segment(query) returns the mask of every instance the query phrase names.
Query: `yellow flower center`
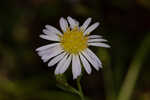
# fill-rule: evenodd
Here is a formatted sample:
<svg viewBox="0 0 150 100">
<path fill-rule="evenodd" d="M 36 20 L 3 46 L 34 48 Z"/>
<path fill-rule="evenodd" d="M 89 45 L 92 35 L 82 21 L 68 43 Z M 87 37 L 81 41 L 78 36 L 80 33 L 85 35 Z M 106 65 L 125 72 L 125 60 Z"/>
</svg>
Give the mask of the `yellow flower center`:
<svg viewBox="0 0 150 100">
<path fill-rule="evenodd" d="M 75 28 L 71 30 L 68 28 L 66 32 L 65 31 L 62 37 L 61 35 L 61 45 L 65 51 L 72 54 L 76 54 L 82 51 L 87 48 L 87 38 L 88 40 L 87 36 L 84 36 L 82 31 L 80 30 L 76 27 L 77 28 Z"/>
</svg>

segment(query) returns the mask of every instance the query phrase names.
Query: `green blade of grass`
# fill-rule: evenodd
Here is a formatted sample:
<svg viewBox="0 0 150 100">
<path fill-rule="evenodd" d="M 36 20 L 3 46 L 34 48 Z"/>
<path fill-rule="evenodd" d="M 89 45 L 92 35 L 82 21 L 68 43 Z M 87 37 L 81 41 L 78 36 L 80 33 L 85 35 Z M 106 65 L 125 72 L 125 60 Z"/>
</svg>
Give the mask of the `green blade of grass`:
<svg viewBox="0 0 150 100">
<path fill-rule="evenodd" d="M 147 54 L 150 48 L 150 34 L 148 34 L 142 43 L 140 47 L 136 53 L 136 54 L 130 66 L 124 82 L 121 88 L 120 92 L 118 96 L 118 100 L 130 100 L 131 96 L 135 86 L 136 81 L 138 77 L 141 67 L 145 57 L 146 57 Z"/>
</svg>

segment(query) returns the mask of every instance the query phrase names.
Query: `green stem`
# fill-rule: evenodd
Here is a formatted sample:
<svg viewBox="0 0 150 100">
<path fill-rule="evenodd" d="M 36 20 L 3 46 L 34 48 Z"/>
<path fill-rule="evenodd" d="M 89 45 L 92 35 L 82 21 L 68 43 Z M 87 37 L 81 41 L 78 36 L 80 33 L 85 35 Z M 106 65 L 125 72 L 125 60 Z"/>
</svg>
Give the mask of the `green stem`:
<svg viewBox="0 0 150 100">
<path fill-rule="evenodd" d="M 78 77 L 77 80 L 77 84 L 79 91 L 79 95 L 81 99 L 81 100 L 85 100 L 84 97 L 82 89 L 80 82 L 81 77 Z"/>
<path fill-rule="evenodd" d="M 136 81 L 138 77 L 142 64 L 142 61 L 143 63 L 145 56 L 146 58 L 146 55 L 149 51 L 150 47 L 149 42 L 150 44 L 150 35 L 148 36 L 147 36 L 141 45 L 141 46 L 137 52 L 134 59 L 133 58 L 133 62 L 131 64 L 128 72 L 124 82 L 120 91 L 120 93 L 118 97 L 118 100 L 130 100 L 132 93 L 136 83 Z"/>
<path fill-rule="evenodd" d="M 56 76 L 56 82 L 57 80 L 58 84 L 56 84 L 56 86 L 65 91 L 77 94 L 78 95 L 79 95 L 79 91 L 70 85 L 68 83 L 64 74 L 61 74 Z"/>
</svg>

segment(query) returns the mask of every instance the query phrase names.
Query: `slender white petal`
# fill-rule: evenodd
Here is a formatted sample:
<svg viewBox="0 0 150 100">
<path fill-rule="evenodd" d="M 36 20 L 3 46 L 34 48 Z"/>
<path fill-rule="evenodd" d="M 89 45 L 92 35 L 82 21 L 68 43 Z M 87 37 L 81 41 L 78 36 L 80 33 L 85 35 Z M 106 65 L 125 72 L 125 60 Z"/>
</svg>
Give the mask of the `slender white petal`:
<svg viewBox="0 0 150 100">
<path fill-rule="evenodd" d="M 59 74 L 61 74 L 65 72 L 69 66 L 71 62 L 71 59 L 72 55 L 70 55 L 66 61 L 64 65 L 60 65 L 59 72 Z"/>
<path fill-rule="evenodd" d="M 60 22 L 59 20 L 61 29 L 64 33 L 66 31 L 68 27 L 68 23 L 67 20 L 62 17 L 61 19 L 60 17 Z"/>
<path fill-rule="evenodd" d="M 46 29 L 43 29 L 42 32 L 47 35 L 55 35 L 55 34 Z"/>
<path fill-rule="evenodd" d="M 95 46 L 102 47 L 109 48 L 111 47 L 107 44 L 103 43 L 88 43 L 89 46 Z"/>
<path fill-rule="evenodd" d="M 70 25 L 71 29 L 72 29 L 77 26 L 78 26 L 78 22 L 69 16 L 68 15 L 67 19 Z"/>
<path fill-rule="evenodd" d="M 64 49 L 63 51 L 60 47 L 60 49 L 58 49 L 51 51 L 51 52 L 46 54 L 42 56 L 42 60 L 45 62 L 46 62 L 53 57 L 56 56 L 64 51 Z"/>
<path fill-rule="evenodd" d="M 58 64 L 55 70 L 55 74 L 60 74 L 60 69 L 64 64 L 65 66 L 65 64 L 67 60 L 68 54 L 58 63 Z"/>
<path fill-rule="evenodd" d="M 88 74 L 91 74 L 91 70 L 92 72 L 90 64 L 88 62 L 85 57 L 84 58 L 80 52 L 79 56 L 80 54 L 80 58 L 82 62 L 83 66 Z"/>
<path fill-rule="evenodd" d="M 75 24 L 78 28 L 79 25 L 79 22 L 75 19 L 74 18 Z"/>
<path fill-rule="evenodd" d="M 51 44 L 47 44 L 49 45 L 42 46 L 36 49 L 36 51 L 40 51 L 48 49 L 55 46 L 60 45 L 60 43 L 53 43 Z"/>
<path fill-rule="evenodd" d="M 60 38 L 57 36 L 52 36 L 44 35 L 40 35 L 41 38 L 44 39 L 52 41 L 60 41 Z"/>
<path fill-rule="evenodd" d="M 98 22 L 92 25 L 88 28 L 87 29 L 84 33 L 84 35 L 88 35 L 99 26 L 99 23 Z"/>
<path fill-rule="evenodd" d="M 104 39 L 89 39 L 88 42 L 106 42 L 108 40 Z"/>
<path fill-rule="evenodd" d="M 45 55 L 50 54 L 57 49 L 60 49 L 61 48 L 60 45 L 55 45 L 57 46 L 54 46 L 50 48 L 44 50 L 38 51 L 38 55 L 40 56 L 44 56 Z"/>
<path fill-rule="evenodd" d="M 100 60 L 91 50 L 87 48 L 86 51 L 90 57 L 96 61 L 97 61 L 97 62 L 100 68 L 101 67 L 102 69 L 102 64 Z"/>
<path fill-rule="evenodd" d="M 53 47 L 54 48 L 53 46 L 52 48 L 51 48 L 44 50 L 38 52 L 38 55 L 42 57 L 43 56 L 48 55 L 52 53 L 52 51 L 54 51 Z"/>
<path fill-rule="evenodd" d="M 91 35 L 87 37 L 89 38 L 87 39 L 93 39 L 102 38 L 102 36 L 98 35 Z"/>
<path fill-rule="evenodd" d="M 66 52 L 63 53 L 53 58 L 48 64 L 49 68 L 50 67 L 56 64 L 57 63 L 65 56 Z"/>
<path fill-rule="evenodd" d="M 52 32 L 47 29 L 43 29 L 43 33 L 46 35 L 50 36 L 54 36 L 61 35 L 61 33 Z"/>
<path fill-rule="evenodd" d="M 92 18 L 88 18 L 83 24 L 80 28 L 81 30 L 85 31 L 91 22 Z"/>
<path fill-rule="evenodd" d="M 57 56 L 58 55 L 63 52 L 63 50 L 59 50 L 50 55 L 44 56 L 42 58 L 43 62 L 46 62 L 53 57 Z"/>
<path fill-rule="evenodd" d="M 40 51 L 38 51 L 39 56 L 43 57 L 44 56 L 50 55 L 57 50 L 63 49 L 59 46 L 61 45 L 58 45 L 53 47 Z"/>
<path fill-rule="evenodd" d="M 96 70 L 99 70 L 99 66 L 97 62 L 88 55 L 87 52 L 83 51 L 82 52 L 82 53 L 93 66 Z"/>
<path fill-rule="evenodd" d="M 76 79 L 81 73 L 81 65 L 80 60 L 78 55 L 73 55 L 72 62 L 72 67 L 73 79 Z"/>
<path fill-rule="evenodd" d="M 47 55 L 50 53 L 51 53 L 51 48 L 44 50 L 38 52 L 38 55 L 42 57 L 42 56 Z"/>
<path fill-rule="evenodd" d="M 50 31 L 51 33 L 48 32 L 47 34 L 50 34 L 53 33 L 53 34 L 62 35 L 62 33 L 57 29 L 56 28 L 50 25 L 45 25 L 46 28 L 47 28 L 48 31 Z M 45 34 L 46 34 L 46 33 Z"/>
</svg>

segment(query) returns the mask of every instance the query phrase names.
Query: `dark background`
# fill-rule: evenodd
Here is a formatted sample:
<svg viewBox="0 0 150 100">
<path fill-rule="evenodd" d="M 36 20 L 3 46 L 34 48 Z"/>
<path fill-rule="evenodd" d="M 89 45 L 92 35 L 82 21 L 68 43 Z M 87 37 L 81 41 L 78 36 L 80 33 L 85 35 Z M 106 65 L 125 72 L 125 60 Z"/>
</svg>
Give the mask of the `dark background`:
<svg viewBox="0 0 150 100">
<path fill-rule="evenodd" d="M 101 24 L 99 28 L 95 30 L 92 34 L 98 34 L 102 35 L 108 40 L 111 47 L 110 49 L 99 48 L 91 48 L 100 58 L 102 60 L 104 68 L 98 72 L 93 69 L 93 71 L 91 75 L 84 74 L 81 80 L 81 83 L 83 87 L 83 91 L 89 100 L 109 100 L 109 96 L 113 95 L 117 96 L 123 83 L 129 68 L 135 56 L 137 51 L 140 47 L 142 42 L 150 33 L 150 1 L 148 0 L 81 0 L 1 0 L 0 3 L 0 100 L 68 100 L 79 100 L 78 96 L 67 92 L 65 92 L 55 86 L 57 82 L 55 79 L 54 72 L 55 67 L 51 68 L 47 68 L 47 63 L 43 63 L 38 55 L 36 54 L 35 49 L 40 46 L 50 43 L 39 38 L 39 34 L 41 34 L 43 29 L 46 24 L 52 25 L 60 29 L 59 26 L 59 18 L 64 17 L 71 16 L 76 19 L 82 24 L 88 17 L 93 17 L 93 23 L 99 21 Z M 150 66 L 149 57 L 150 53 L 148 52 L 142 63 L 138 78 L 131 99 L 134 100 L 150 100 Z M 75 83 L 76 82 L 72 80 L 72 76 L 69 76 L 69 80 L 70 84 L 76 87 Z M 149 43 L 150 46 L 150 40 Z"/>
</svg>

